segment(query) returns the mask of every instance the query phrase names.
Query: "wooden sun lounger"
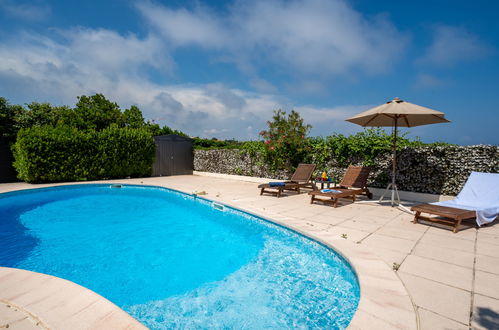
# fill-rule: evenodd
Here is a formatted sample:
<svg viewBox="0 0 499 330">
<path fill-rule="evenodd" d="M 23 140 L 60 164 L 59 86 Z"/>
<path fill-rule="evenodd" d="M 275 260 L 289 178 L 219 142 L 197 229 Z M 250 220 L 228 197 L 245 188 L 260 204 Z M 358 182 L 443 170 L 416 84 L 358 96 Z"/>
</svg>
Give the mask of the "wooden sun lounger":
<svg viewBox="0 0 499 330">
<path fill-rule="evenodd" d="M 363 166 L 354 166 L 350 165 L 347 170 L 342 180 L 339 185 L 334 188 L 335 189 L 339 188 L 350 189 L 354 189 L 356 194 L 365 194 L 368 198 L 372 199 L 372 194 L 367 187 L 367 182 L 370 172 L 370 168 Z"/>
<path fill-rule="evenodd" d="M 267 193 L 276 195 L 277 197 L 281 197 L 281 195 L 284 190 L 288 190 L 295 191 L 300 194 L 300 188 L 310 188 L 314 190 L 317 189 L 315 185 L 311 180 L 314 171 L 316 166 L 315 164 L 299 164 L 293 175 L 289 181 L 285 181 L 283 186 L 270 186 L 270 184 L 262 184 L 257 187 L 261 189 L 260 195 Z"/>
<path fill-rule="evenodd" d="M 411 210 L 415 212 L 413 223 L 417 223 L 422 220 L 438 223 L 453 227 L 453 232 L 457 233 L 462 220 L 472 219 L 476 217 L 476 212 L 471 210 L 462 209 L 438 205 L 428 204 L 420 204 L 412 207 Z M 438 216 L 436 217 L 422 216 L 421 213 L 426 213 Z"/>
<path fill-rule="evenodd" d="M 310 203 L 312 204 L 316 201 L 320 201 L 324 203 L 329 203 L 333 204 L 336 209 L 339 198 L 351 198 L 354 203 L 356 199 L 356 195 L 363 193 L 359 190 L 349 189 L 334 188 L 332 189 L 340 191 L 338 192 L 322 192 L 319 190 L 309 192 L 309 195 L 311 195 L 311 199 Z M 327 199 L 317 198 L 317 196 L 329 197 Z"/>
<path fill-rule="evenodd" d="M 370 171 L 369 167 L 357 166 L 349 166 L 340 184 L 331 189 L 339 191 L 340 192 L 324 192 L 317 190 L 308 193 L 311 195 L 311 205 L 315 201 L 320 201 L 324 203 L 331 203 L 336 209 L 339 198 L 350 198 L 354 203 L 357 195 L 365 195 L 372 200 L 372 195 L 367 187 L 367 181 Z M 327 199 L 317 198 L 317 196 L 328 197 Z"/>
</svg>

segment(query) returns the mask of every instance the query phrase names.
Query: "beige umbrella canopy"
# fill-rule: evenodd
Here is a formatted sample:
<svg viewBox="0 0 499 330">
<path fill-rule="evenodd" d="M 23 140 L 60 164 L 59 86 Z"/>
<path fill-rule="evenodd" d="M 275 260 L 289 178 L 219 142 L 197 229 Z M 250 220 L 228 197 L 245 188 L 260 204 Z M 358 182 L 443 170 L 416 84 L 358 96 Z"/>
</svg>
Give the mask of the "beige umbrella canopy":
<svg viewBox="0 0 499 330">
<path fill-rule="evenodd" d="M 412 127 L 430 124 L 450 122 L 444 118 L 444 113 L 424 107 L 401 100 L 398 98 L 394 98 L 393 100 L 347 119 L 345 120 L 362 126 L 385 127 L 387 126 L 392 127 Z"/>
<path fill-rule="evenodd" d="M 400 205 L 400 199 L 395 181 L 396 165 L 396 149 L 397 127 L 411 127 L 439 123 L 451 122 L 444 118 L 444 113 L 414 104 L 395 98 L 386 103 L 356 115 L 345 120 L 365 127 L 393 127 L 393 152 L 392 181 L 386 189 L 385 193 L 380 197 L 380 203 L 390 188 L 392 189 L 391 200 L 392 207 L 394 204 L 395 193 L 397 195 L 398 203 Z"/>
</svg>

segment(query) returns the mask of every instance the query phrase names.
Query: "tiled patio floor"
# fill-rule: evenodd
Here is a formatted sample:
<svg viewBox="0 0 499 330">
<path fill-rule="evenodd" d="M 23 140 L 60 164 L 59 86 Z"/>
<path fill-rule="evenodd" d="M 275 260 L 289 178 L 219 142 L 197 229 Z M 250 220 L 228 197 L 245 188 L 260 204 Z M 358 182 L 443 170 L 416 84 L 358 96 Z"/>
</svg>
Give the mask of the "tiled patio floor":
<svg viewBox="0 0 499 330">
<path fill-rule="evenodd" d="M 499 329 L 499 223 L 484 227 L 463 229 L 455 235 L 451 230 L 423 224 L 413 224 L 411 215 L 391 206 L 368 203 L 351 203 L 346 201 L 338 208 L 317 204 L 311 205 L 307 193 L 295 194 L 290 192 L 286 197 L 260 196 L 256 183 L 231 179 L 195 175 L 125 180 L 117 180 L 124 183 L 160 185 L 191 193 L 204 191 L 207 198 L 245 209 L 270 219 L 279 218 L 280 222 L 324 240 L 332 244 L 348 242 L 371 250 L 391 268 L 395 264 L 399 267 L 396 273 L 409 293 L 417 310 L 420 329 Z M 34 186 L 22 184 L 0 184 L 0 192 L 16 189 L 26 189 Z"/>
</svg>

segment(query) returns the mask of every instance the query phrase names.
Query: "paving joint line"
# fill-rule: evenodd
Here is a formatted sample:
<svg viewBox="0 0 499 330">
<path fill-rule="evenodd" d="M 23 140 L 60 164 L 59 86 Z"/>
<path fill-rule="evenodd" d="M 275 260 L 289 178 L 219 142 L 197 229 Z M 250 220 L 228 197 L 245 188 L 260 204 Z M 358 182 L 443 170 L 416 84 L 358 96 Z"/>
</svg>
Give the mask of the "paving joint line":
<svg viewBox="0 0 499 330">
<path fill-rule="evenodd" d="M 421 309 L 431 313 L 447 319 L 451 321 L 456 322 L 465 326 L 469 327 L 469 325 L 462 322 L 449 317 L 438 313 L 432 310 L 430 310 L 426 308 L 419 306 L 418 305 L 418 309 Z"/>
<path fill-rule="evenodd" d="M 428 227 L 419 238 L 415 243 L 411 249 L 411 250 L 404 258 L 401 262 L 399 266 L 400 268 L 404 262 L 409 255 L 413 255 L 413 253 L 416 247 L 420 242 L 424 236 L 428 231 L 430 227 Z"/>
<path fill-rule="evenodd" d="M 477 245 L 478 239 L 478 230 L 476 230 L 474 246 L 474 256 L 473 265 L 472 278 L 472 282 L 470 300 L 470 305 L 469 324 L 468 324 L 471 328 L 471 325 L 473 318 L 474 303 L 475 289 L 476 268 Z"/>
<path fill-rule="evenodd" d="M 369 237 L 373 234 L 376 233 L 384 227 L 386 226 L 397 218 L 404 214 L 399 214 L 395 216 L 387 222 L 380 226 L 379 228 L 372 232 L 368 235 L 356 243 L 361 244 L 362 242 L 362 241 Z M 385 235 L 384 236 L 392 237 L 393 236 Z M 393 238 L 397 238 L 399 237 L 395 237 Z M 384 234 L 379 234 L 382 235 Z"/>
<path fill-rule="evenodd" d="M 402 271 L 400 272 L 411 276 L 417 277 L 443 285 L 456 289 L 469 293 L 471 293 L 471 290 L 464 289 L 450 284 L 437 281 L 431 278 L 429 278 L 419 275 L 404 271 Z"/>
</svg>

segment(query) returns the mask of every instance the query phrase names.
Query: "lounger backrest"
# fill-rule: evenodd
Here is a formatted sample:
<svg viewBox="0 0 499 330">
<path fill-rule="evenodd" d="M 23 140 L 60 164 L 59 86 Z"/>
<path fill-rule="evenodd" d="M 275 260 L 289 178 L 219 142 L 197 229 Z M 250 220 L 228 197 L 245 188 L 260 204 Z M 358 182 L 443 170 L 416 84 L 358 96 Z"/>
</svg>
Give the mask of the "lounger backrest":
<svg viewBox="0 0 499 330">
<path fill-rule="evenodd" d="M 308 182 L 311 178 L 316 167 L 316 165 L 314 164 L 299 164 L 295 171 L 290 180 L 296 182 Z"/>
<path fill-rule="evenodd" d="M 462 205 L 466 205 L 480 207 L 486 207 L 499 206 L 499 173 L 494 173 L 472 172 L 461 191 L 456 198 L 456 202 Z"/>
<path fill-rule="evenodd" d="M 340 186 L 348 187 L 353 188 L 364 188 L 367 186 L 367 182 L 370 171 L 370 167 L 358 166 L 354 166 L 350 165 L 347 170 L 340 184 Z"/>
</svg>

